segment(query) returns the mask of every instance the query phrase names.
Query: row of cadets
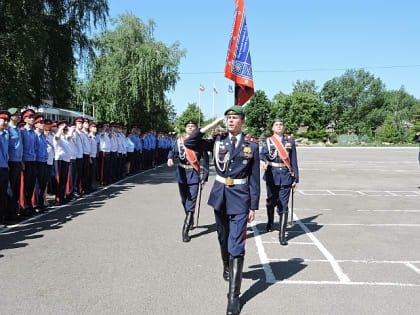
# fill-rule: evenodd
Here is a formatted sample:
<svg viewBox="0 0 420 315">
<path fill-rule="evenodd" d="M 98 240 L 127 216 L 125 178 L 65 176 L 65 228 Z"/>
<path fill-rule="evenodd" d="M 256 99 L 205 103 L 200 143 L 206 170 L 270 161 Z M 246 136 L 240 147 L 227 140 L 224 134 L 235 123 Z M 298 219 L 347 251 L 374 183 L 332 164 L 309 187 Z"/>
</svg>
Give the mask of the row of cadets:
<svg viewBox="0 0 420 315">
<path fill-rule="evenodd" d="M 7 191 L 9 175 L 8 173 L 9 149 L 8 151 L 9 143 L 9 133 L 7 129 L 10 118 L 10 113 L 7 111 L 0 111 L 0 224 L 4 224 L 7 208 Z"/>
</svg>

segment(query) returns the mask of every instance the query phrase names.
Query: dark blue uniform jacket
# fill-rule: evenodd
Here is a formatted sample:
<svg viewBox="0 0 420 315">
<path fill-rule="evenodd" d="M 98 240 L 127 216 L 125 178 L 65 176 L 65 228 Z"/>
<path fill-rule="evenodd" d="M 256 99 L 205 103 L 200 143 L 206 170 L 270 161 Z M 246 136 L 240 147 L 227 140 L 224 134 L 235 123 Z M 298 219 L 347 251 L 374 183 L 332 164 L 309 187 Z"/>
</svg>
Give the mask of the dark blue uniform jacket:
<svg viewBox="0 0 420 315">
<path fill-rule="evenodd" d="M 282 143 L 289 155 L 289 159 L 291 163 L 292 171 L 295 174 L 293 179 L 291 175 L 287 166 L 285 164 L 282 168 L 269 166 L 265 172 L 263 179 L 269 184 L 279 186 L 283 186 L 290 185 L 294 182 L 299 183 L 299 175 L 297 159 L 295 141 L 292 139 L 282 136 Z M 276 149 L 271 140 L 270 148 L 268 148 L 267 143 L 267 139 L 264 139 L 263 146 L 260 155 L 260 160 L 266 162 L 284 163 L 275 151 Z M 276 157 L 274 158 L 270 158 L 270 154 Z"/>
<path fill-rule="evenodd" d="M 178 165 L 176 173 L 176 182 L 183 184 L 197 184 L 201 181 L 200 176 L 195 169 L 191 165 L 190 169 L 186 169 Z M 186 158 L 181 158 L 180 155 L 185 157 L 185 151 L 182 143 L 180 147 L 182 152 L 179 152 L 178 143 L 178 139 L 174 144 L 171 151 L 168 154 L 168 159 L 173 159 L 175 163 L 178 158 L 178 163 L 184 165 L 190 165 L 190 164 Z M 209 170 L 209 157 L 207 151 L 195 151 L 196 156 L 199 162 L 202 159 L 201 167 L 203 171 L 203 180 L 208 182 Z"/>
<path fill-rule="evenodd" d="M 216 180 L 212 188 L 209 199 L 208 204 L 217 211 L 225 211 L 228 215 L 248 213 L 251 210 L 257 210 L 260 196 L 260 177 L 259 154 L 259 146 L 250 137 L 242 133 L 241 139 L 236 145 L 236 150 L 232 153 L 232 145 L 227 133 L 221 134 L 216 134 L 210 139 L 203 139 L 203 133 L 198 129 L 195 133 L 185 140 L 185 146 L 196 151 L 213 151 L 216 142 L 220 140 L 220 149 L 217 156 L 213 155 L 217 175 L 225 178 L 240 179 L 247 178 L 247 183 L 229 186 Z M 217 165 L 217 160 L 223 161 L 228 151 L 230 158 L 226 163 L 219 163 L 220 169 Z"/>
</svg>

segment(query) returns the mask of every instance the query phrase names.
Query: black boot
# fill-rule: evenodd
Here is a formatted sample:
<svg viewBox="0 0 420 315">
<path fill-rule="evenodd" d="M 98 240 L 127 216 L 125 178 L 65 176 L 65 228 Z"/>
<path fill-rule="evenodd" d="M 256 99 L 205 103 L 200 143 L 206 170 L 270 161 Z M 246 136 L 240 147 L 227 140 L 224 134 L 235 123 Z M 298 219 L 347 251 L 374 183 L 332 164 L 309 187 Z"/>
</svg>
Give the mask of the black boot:
<svg viewBox="0 0 420 315">
<path fill-rule="evenodd" d="M 279 231 L 279 240 L 281 245 L 286 245 L 288 244 L 285 233 L 286 233 L 287 225 L 288 213 L 281 213 L 279 219 L 280 226 Z"/>
<path fill-rule="evenodd" d="M 191 220 L 192 212 L 187 212 L 184 222 L 184 224 L 182 234 L 182 238 L 183 242 L 189 242 L 191 239 L 189 235 L 188 234 L 190 226 Z"/>
<path fill-rule="evenodd" d="M 266 228 L 267 232 L 272 232 L 274 229 L 274 207 L 267 207 L 267 212 L 268 224 L 267 222 Z"/>
<path fill-rule="evenodd" d="M 243 257 L 236 257 L 229 262 L 229 271 L 230 275 L 229 284 L 228 303 L 227 310 L 227 315 L 238 315 L 240 312 L 240 303 L 239 299 L 241 283 L 242 279 L 242 274 L 244 259 Z"/>
<path fill-rule="evenodd" d="M 195 229 L 194 222 L 194 212 L 191 212 L 192 216 L 191 214 L 190 225 L 190 230 L 191 230 Z"/>
<path fill-rule="evenodd" d="M 229 281 L 229 254 L 227 248 L 223 247 L 220 247 L 222 259 L 223 265 L 223 278 L 225 281 Z"/>
</svg>

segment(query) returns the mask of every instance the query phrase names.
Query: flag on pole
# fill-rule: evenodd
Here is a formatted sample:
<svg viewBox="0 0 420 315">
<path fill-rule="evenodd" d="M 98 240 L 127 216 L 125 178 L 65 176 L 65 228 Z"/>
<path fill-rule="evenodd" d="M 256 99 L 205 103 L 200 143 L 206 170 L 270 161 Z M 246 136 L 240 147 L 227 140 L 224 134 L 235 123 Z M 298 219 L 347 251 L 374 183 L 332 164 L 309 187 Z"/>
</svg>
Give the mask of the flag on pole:
<svg viewBox="0 0 420 315">
<path fill-rule="evenodd" d="M 228 86 L 228 91 L 229 93 L 233 93 L 233 89 L 231 85 Z"/>
<path fill-rule="evenodd" d="M 216 88 L 214 86 L 213 92 L 216 94 L 218 94 L 218 92 Z"/>
<path fill-rule="evenodd" d="M 202 87 L 201 83 L 199 89 L 200 91 L 204 91 L 205 89 L 203 85 Z"/>
<path fill-rule="evenodd" d="M 254 85 L 253 81 L 251 60 L 249 46 L 249 42 L 244 5 L 244 0 L 235 0 L 235 10 L 233 27 L 231 37 L 229 44 L 227 58 L 225 68 L 225 77 L 235 82 L 235 104 L 240 106 L 246 103 L 254 93 Z"/>
</svg>

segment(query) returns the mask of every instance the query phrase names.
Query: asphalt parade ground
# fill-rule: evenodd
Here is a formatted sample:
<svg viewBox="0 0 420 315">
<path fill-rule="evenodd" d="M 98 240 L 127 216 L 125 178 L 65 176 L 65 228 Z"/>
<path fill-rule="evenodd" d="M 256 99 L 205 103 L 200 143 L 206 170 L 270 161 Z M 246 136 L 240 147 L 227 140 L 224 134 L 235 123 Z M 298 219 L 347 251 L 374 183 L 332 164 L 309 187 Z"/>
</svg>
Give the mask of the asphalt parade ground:
<svg viewBox="0 0 420 315">
<path fill-rule="evenodd" d="M 181 242 L 181 232 L 184 216 L 174 179 L 175 168 L 170 169 L 163 165 L 128 178 L 93 194 L 12 227 L 0 230 L 0 314 L 226 314 L 228 284 L 222 278 L 222 266 L 212 210 L 207 204 L 209 192 L 214 179 L 214 169 L 202 195 L 199 226 L 189 233 L 193 237 L 190 243 Z M 261 181 L 262 190 L 259 210 L 253 223 L 248 226 L 246 253 L 241 294 L 242 314 L 420 314 L 420 168 L 417 160 L 418 148 L 329 148 L 297 147 L 301 182 L 294 196 L 294 225 L 288 228 L 288 246 L 280 246 L 277 231 L 266 233 L 265 184 Z"/>
</svg>

